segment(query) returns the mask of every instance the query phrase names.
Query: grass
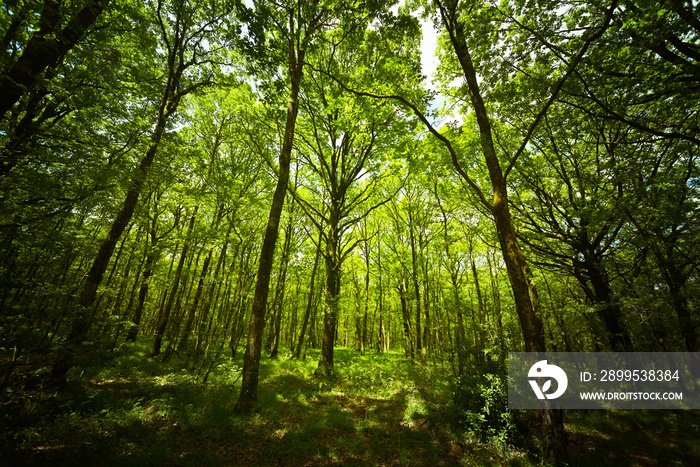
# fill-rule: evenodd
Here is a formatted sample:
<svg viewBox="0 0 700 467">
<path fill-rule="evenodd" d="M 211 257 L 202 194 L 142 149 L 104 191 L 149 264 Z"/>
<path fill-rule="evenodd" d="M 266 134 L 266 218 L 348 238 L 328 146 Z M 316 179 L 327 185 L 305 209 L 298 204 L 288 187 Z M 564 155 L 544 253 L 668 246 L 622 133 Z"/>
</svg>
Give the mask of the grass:
<svg viewBox="0 0 700 467">
<path fill-rule="evenodd" d="M 319 356 L 311 351 L 306 361 L 263 359 L 259 391 L 260 412 L 251 417 L 239 417 L 232 413 L 240 385 L 241 359 L 222 359 L 204 385 L 189 373 L 184 362 L 175 360 L 167 364 L 146 357 L 149 341 L 121 347 L 108 367 L 80 370 L 72 374 L 67 392 L 53 395 L 39 389 L 6 396 L 0 414 L 0 465 L 309 465 L 538 465 L 537 459 L 521 448 L 475 439 L 455 423 L 451 408 L 451 396 L 445 368 L 413 363 L 395 354 L 361 356 L 350 349 L 336 348 L 336 376 L 325 380 L 313 375 Z M 641 411 L 569 412 L 568 428 L 571 441 L 572 465 L 700 465 L 698 440 L 700 421 L 697 412 Z"/>
</svg>

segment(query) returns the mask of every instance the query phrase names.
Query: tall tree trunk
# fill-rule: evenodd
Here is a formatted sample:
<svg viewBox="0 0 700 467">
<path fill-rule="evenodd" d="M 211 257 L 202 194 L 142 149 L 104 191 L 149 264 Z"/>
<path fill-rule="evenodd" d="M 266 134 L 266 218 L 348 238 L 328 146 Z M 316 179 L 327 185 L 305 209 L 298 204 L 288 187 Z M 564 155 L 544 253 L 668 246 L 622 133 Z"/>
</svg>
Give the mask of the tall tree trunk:
<svg viewBox="0 0 700 467">
<path fill-rule="evenodd" d="M 273 266 L 274 251 L 290 172 L 290 164 L 296 120 L 299 106 L 299 93 L 304 61 L 304 49 L 295 51 L 294 41 L 290 38 L 289 45 L 289 63 L 291 90 L 289 98 L 283 143 L 279 158 L 279 171 L 278 180 L 274 194 L 260 256 L 257 278 L 251 313 L 251 318 L 244 359 L 241 392 L 234 411 L 240 414 L 248 414 L 254 411 L 257 405 L 257 395 L 260 361 L 271 270 Z"/>
<path fill-rule="evenodd" d="M 472 238 L 469 238 L 469 248 L 470 262 L 474 284 L 476 290 L 478 306 L 475 332 L 476 336 L 477 358 L 477 363 L 480 369 L 483 368 L 483 363 L 484 356 L 483 351 L 485 347 L 484 329 L 485 313 L 483 299 L 473 251 L 473 243 Z"/>
<path fill-rule="evenodd" d="M 688 352 L 697 352 L 700 348 L 697 335 L 698 323 L 694 320 L 689 307 L 688 297 L 685 291 L 688 276 L 682 273 L 682 267 L 683 261 L 679 261 L 676 251 L 678 238 L 680 233 L 674 228 L 666 235 L 660 234 L 655 242 L 647 227 L 642 226 L 634 217 L 632 213 L 628 212 L 629 217 L 650 248 L 654 255 L 669 292 L 673 306 L 679 321 L 680 332 L 684 340 Z"/>
<path fill-rule="evenodd" d="M 209 266 L 213 252 L 213 248 L 211 248 L 208 253 L 203 265 L 192 305 L 190 307 L 185 326 L 182 332 L 182 336 L 178 344 L 177 351 L 180 352 L 186 350 L 195 319 L 196 312 L 203 292 L 204 291 L 206 278 L 208 272 Z"/>
<path fill-rule="evenodd" d="M 383 296 L 382 279 L 381 256 L 381 242 L 377 242 L 377 256 L 378 284 L 378 290 L 379 328 L 380 351 L 387 352 L 389 351 L 389 341 L 386 334 L 384 319 L 384 309 Z"/>
<path fill-rule="evenodd" d="M 424 313 L 423 330 L 423 354 L 426 355 L 430 349 L 431 343 L 430 297 L 429 265 L 425 249 L 427 248 L 425 236 L 425 233 L 422 228 L 418 236 L 420 259 L 419 261 L 421 266 L 423 286 L 423 309 Z"/>
<path fill-rule="evenodd" d="M 320 258 L 320 247 L 322 240 L 322 233 L 319 231 L 319 238 L 318 242 L 319 248 L 316 249 L 316 253 L 310 279 L 309 291 L 307 303 L 303 318 L 301 330 L 295 351 L 292 358 L 299 359 L 301 355 L 302 346 L 306 336 L 306 332 L 313 306 L 314 296 L 315 278 Z"/>
<path fill-rule="evenodd" d="M 153 272 L 154 264 L 158 254 L 156 245 L 152 241 L 151 244 L 148 248 L 147 256 L 138 297 L 136 308 L 133 315 L 132 324 L 128 332 L 126 340 L 130 342 L 135 342 L 138 334 L 139 326 L 141 322 L 143 310 L 145 305 L 145 301 L 148 293 L 150 278 Z"/>
<path fill-rule="evenodd" d="M 632 342 L 628 332 L 622 323 L 622 312 L 619 305 L 616 301 L 608 276 L 599 259 L 585 253 L 584 260 L 580 262 L 576 261 L 574 266 L 580 266 L 581 272 L 576 271 L 574 275 L 583 287 L 589 298 L 596 305 L 596 312 L 603 323 L 606 334 L 605 339 L 613 351 L 623 352 L 632 350 Z M 587 286 L 589 281 L 592 289 Z"/>
<path fill-rule="evenodd" d="M 172 112 L 168 112 L 168 98 L 170 94 L 169 88 L 162 103 L 155 128 L 151 136 L 151 140 L 146 154 L 140 163 L 136 173 L 132 180 L 122 207 L 114 221 L 106 238 L 103 242 L 88 273 L 82 290 L 78 299 L 77 315 L 72 321 L 66 343 L 66 349 L 59 353 L 53 365 L 50 378 L 53 384 L 60 387 L 65 385 L 66 375 L 71 366 L 71 355 L 75 350 L 75 346 L 87 338 L 92 321 L 93 312 L 92 307 L 97 295 L 97 291 L 109 263 L 117 242 L 132 218 L 138 199 L 149 169 L 154 160 L 164 134 L 168 118 Z"/>
<path fill-rule="evenodd" d="M 273 342 L 270 354 L 270 358 L 277 358 L 279 346 L 281 330 L 281 322 L 283 310 L 284 298 L 286 283 L 286 278 L 289 260 L 293 227 L 294 202 L 292 201 L 290 205 L 290 215 L 285 237 L 280 267 L 280 274 L 273 305 L 273 309 L 275 312 Z"/>
<path fill-rule="evenodd" d="M 414 354 L 412 334 L 410 324 L 410 314 L 408 310 L 407 297 L 408 292 L 405 277 L 405 272 L 402 271 L 398 286 L 401 307 L 403 320 L 405 349 L 405 355 L 413 360 Z"/>
<path fill-rule="evenodd" d="M 569 338 L 569 334 L 561 312 L 561 307 L 556 303 L 555 303 L 551 288 L 547 279 L 545 275 L 543 277 L 548 294 L 552 309 L 552 313 L 559 328 L 562 339 L 564 344 L 565 352 L 574 352 Z"/>
<path fill-rule="evenodd" d="M 458 282 L 458 273 L 456 263 L 452 256 L 450 248 L 451 242 L 449 234 L 449 225 L 447 213 L 439 197 L 438 190 L 437 179 L 434 184 L 433 192 L 442 215 L 445 253 L 447 258 L 447 264 L 453 293 L 454 307 L 456 315 L 455 344 L 454 346 L 458 364 L 457 371 L 459 375 L 464 374 L 466 365 L 465 358 L 465 332 L 461 301 Z"/>
<path fill-rule="evenodd" d="M 170 316 L 175 299 L 178 294 L 182 272 L 185 263 L 192 238 L 192 233 L 196 219 L 199 206 L 196 206 L 190 220 L 183 247 L 174 278 L 172 280 L 172 287 L 165 306 L 158 322 L 156 329 L 155 337 L 151 356 L 155 356 L 159 354 L 161 349 L 162 340 L 169 321 Z"/>
<path fill-rule="evenodd" d="M 222 282 L 225 282 L 225 278 L 220 278 L 220 272 L 224 265 L 226 260 L 229 242 L 229 237 L 233 226 L 233 222 L 229 222 L 229 226 L 222 245 L 214 272 L 212 276 L 213 282 L 211 286 L 205 295 L 204 301 L 199 318 L 199 325 L 197 331 L 197 337 L 194 348 L 194 361 L 196 362 L 200 354 L 200 351 L 205 335 L 206 324 L 212 304 L 216 308 L 216 302 L 222 287 Z M 233 263 L 229 266 L 233 271 Z M 232 257 L 236 258 L 236 252 Z"/>
<path fill-rule="evenodd" d="M 545 352 L 546 348 L 539 300 L 528 263 L 519 244 L 509 208 L 506 179 L 503 173 L 495 148 L 489 117 L 479 89 L 477 75 L 467 45 L 466 36 L 457 11 L 457 1 L 450 2 L 449 9 L 444 4 L 437 0 L 438 5 L 452 45 L 466 81 L 480 134 L 480 143 L 493 191 L 493 200 L 489 208 L 494 219 L 500 248 L 504 258 L 514 297 L 516 310 L 525 343 L 525 350 L 529 352 Z M 541 413 L 542 433 L 544 438 L 545 454 L 553 463 L 563 463 L 566 459 L 566 435 L 564 429 L 562 411 L 545 408 Z"/>
<path fill-rule="evenodd" d="M 34 85 L 46 68 L 56 65 L 62 57 L 80 41 L 109 3 L 109 0 L 87 0 L 83 7 L 69 20 L 64 28 L 60 30 L 61 22 L 59 16 L 59 1 L 46 1 L 40 22 L 41 26 L 25 46 L 21 56 L 10 68 L 0 73 L 0 119 L 4 118 L 5 115 L 20 98 L 29 90 L 33 89 Z M 6 173 L 3 162 L 1 172 Z"/>
<path fill-rule="evenodd" d="M 365 349 L 367 338 L 367 322 L 368 318 L 369 296 L 370 272 L 369 242 L 367 238 L 366 224 L 363 224 L 363 241 L 364 245 L 365 267 L 364 290 L 364 307 L 361 342 L 361 355 L 365 356 Z"/>
<path fill-rule="evenodd" d="M 689 306 L 688 298 L 685 292 L 687 277 L 682 272 L 674 260 L 673 243 L 668 248 L 668 254 L 665 256 L 671 260 L 669 261 L 659 258 L 662 274 L 667 284 L 673 305 L 679 320 L 680 330 L 683 337 L 686 348 L 688 352 L 698 352 L 699 349 L 697 333 L 698 325 L 691 313 Z"/>
<path fill-rule="evenodd" d="M 326 233 L 326 242 L 324 255 L 326 268 L 326 281 L 324 315 L 324 324 L 321 348 L 321 356 L 316 372 L 328 376 L 333 372 L 334 360 L 334 346 L 336 337 L 339 312 L 340 286 L 340 271 L 341 263 L 339 255 L 339 236 L 338 229 L 340 213 L 339 203 L 332 202 L 329 213 L 328 231 Z"/>
<path fill-rule="evenodd" d="M 418 274 L 417 255 L 414 234 L 413 217 L 410 207 L 409 209 L 408 224 L 411 252 L 412 270 L 411 277 L 414 289 L 416 304 L 416 312 L 415 347 L 416 356 L 425 356 L 423 348 L 422 350 L 421 329 L 421 296 L 418 278 Z"/>
</svg>

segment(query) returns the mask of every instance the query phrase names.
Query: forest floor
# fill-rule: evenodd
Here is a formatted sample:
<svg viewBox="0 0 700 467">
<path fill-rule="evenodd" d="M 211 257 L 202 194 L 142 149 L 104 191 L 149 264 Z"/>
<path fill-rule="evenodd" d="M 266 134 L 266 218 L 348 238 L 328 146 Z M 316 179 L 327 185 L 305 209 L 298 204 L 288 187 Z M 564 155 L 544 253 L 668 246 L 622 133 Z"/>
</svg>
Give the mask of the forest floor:
<svg viewBox="0 0 700 467">
<path fill-rule="evenodd" d="M 259 392 L 260 412 L 251 417 L 239 417 L 232 414 L 240 384 L 241 359 L 222 359 L 205 384 L 191 375 L 184 362 L 174 359 L 166 364 L 147 356 L 148 340 L 121 347 L 105 367 L 80 370 L 73 374 L 66 391 L 54 394 L 39 389 L 3 394 L 0 416 L 0 465 L 258 465 L 262 466 L 371 465 L 541 465 L 540 461 L 523 447 L 499 440 L 478 440 L 454 418 L 451 392 L 445 368 L 414 363 L 395 354 L 362 356 L 349 349 L 336 349 L 336 376 L 329 380 L 313 376 L 318 355 L 311 351 L 305 360 L 263 359 Z M 700 465 L 700 411 L 658 411 L 610 411 L 568 412 L 566 416 L 572 465 Z"/>
</svg>

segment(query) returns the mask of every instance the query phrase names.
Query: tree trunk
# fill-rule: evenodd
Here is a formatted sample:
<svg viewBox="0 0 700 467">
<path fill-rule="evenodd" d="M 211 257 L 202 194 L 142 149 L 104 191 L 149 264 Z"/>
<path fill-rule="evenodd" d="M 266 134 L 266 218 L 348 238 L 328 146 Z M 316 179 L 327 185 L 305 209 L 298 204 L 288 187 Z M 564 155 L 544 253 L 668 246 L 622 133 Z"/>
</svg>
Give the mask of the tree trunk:
<svg viewBox="0 0 700 467">
<path fill-rule="evenodd" d="M 614 294 L 608 277 L 599 260 L 595 258 L 587 257 L 584 261 L 584 267 L 588 278 L 593 288 L 594 296 L 594 301 L 597 313 L 604 325 L 607 336 L 607 340 L 612 350 L 620 352 L 632 351 L 632 344 L 630 336 L 621 321 L 621 317 L 622 313 L 619 305 L 615 300 Z"/>
<path fill-rule="evenodd" d="M 172 287 L 169 295 L 168 300 L 157 324 L 153 348 L 151 356 L 157 356 L 160 352 L 162 341 L 170 316 L 175 299 L 178 294 L 181 276 L 188 253 L 190 245 L 193 230 L 199 206 L 196 206 L 190 220 L 185 240 L 174 278 L 172 280 Z"/>
<path fill-rule="evenodd" d="M 84 6 L 70 19 L 62 30 L 57 30 L 60 26 L 59 10 L 59 2 L 53 1 L 46 1 L 40 22 L 42 27 L 31 37 L 19 59 L 7 70 L 0 74 L 0 119 L 4 118 L 5 115 L 20 98 L 29 90 L 33 89 L 36 82 L 47 67 L 55 66 L 63 56 L 81 40 L 107 6 L 110 0 L 87 0 Z M 3 162 L 1 173 L 6 173 Z"/>
<path fill-rule="evenodd" d="M 69 333 L 67 338 L 65 351 L 60 352 L 53 364 L 50 379 L 53 384 L 59 387 L 64 387 L 67 373 L 71 366 L 71 354 L 75 351 L 75 347 L 86 339 L 92 322 L 93 311 L 92 306 L 96 298 L 98 289 L 108 265 L 118 240 L 131 220 L 138 201 L 139 195 L 148 171 L 155 157 L 165 130 L 167 119 L 164 102 L 145 157 L 141 160 L 137 172 L 132 181 L 121 209 L 111 227 L 107 237 L 103 242 L 89 271 L 82 290 L 78 299 L 77 314 L 71 324 Z"/>
<path fill-rule="evenodd" d="M 476 291 L 478 304 L 476 326 L 475 332 L 476 336 L 477 358 L 477 363 L 479 368 L 483 368 L 483 363 L 484 356 L 483 351 L 485 347 L 484 328 L 485 314 L 481 288 L 474 258 L 472 238 L 469 238 L 469 248 L 470 262 L 475 289 Z"/>
<path fill-rule="evenodd" d="M 381 256 L 381 242 L 377 242 L 377 252 L 378 254 L 377 259 L 378 281 L 378 290 L 379 328 L 379 333 L 380 351 L 389 352 L 389 342 L 386 333 L 384 321 L 384 316 L 382 279 Z"/>
<path fill-rule="evenodd" d="M 304 61 L 304 50 L 298 50 L 296 57 L 294 43 L 290 38 L 289 51 L 290 61 L 289 65 L 291 86 L 291 90 L 288 105 L 283 144 L 279 159 L 279 171 L 278 180 L 274 194 L 260 256 L 257 278 L 251 313 L 251 318 L 244 359 L 241 392 L 234 411 L 240 414 L 249 414 L 257 408 L 257 395 L 260 360 L 271 269 L 272 271 L 275 246 L 278 234 L 280 220 L 289 178 L 291 156 L 295 127 L 299 104 L 298 99 Z"/>
<path fill-rule="evenodd" d="M 184 328 L 182 332 L 182 336 L 178 344 L 177 351 L 181 352 L 187 349 L 188 342 L 194 323 L 196 313 L 204 288 L 210 262 L 213 252 L 213 248 L 210 249 L 202 267 L 202 269 L 195 294 L 193 302 L 190 308 Z"/>
<path fill-rule="evenodd" d="M 368 318 L 369 296 L 370 272 L 369 243 L 367 237 L 366 224 L 363 229 L 364 238 L 363 239 L 364 244 L 365 266 L 364 291 L 364 310 L 362 327 L 361 346 L 361 355 L 365 356 L 365 349 L 367 338 L 367 322 Z"/>
<path fill-rule="evenodd" d="M 412 271 L 411 276 L 414 289 L 416 304 L 416 312 L 415 347 L 416 356 L 424 356 L 424 350 L 422 349 L 421 330 L 421 296 L 418 275 L 417 255 L 413 227 L 413 218 L 410 207 L 409 208 L 408 225 L 411 251 Z"/>
<path fill-rule="evenodd" d="M 293 355 L 293 359 L 300 359 L 302 347 L 306 334 L 306 332 L 313 305 L 314 297 L 315 278 L 320 258 L 320 245 L 322 241 L 322 234 L 319 232 L 319 240 L 318 242 L 319 248 L 316 249 L 316 253 L 310 279 L 309 292 L 306 309 L 305 310 L 301 330 L 296 348 Z"/>
<path fill-rule="evenodd" d="M 316 372 L 328 376 L 333 372 L 334 358 L 334 345 L 336 336 L 339 311 L 340 287 L 340 274 L 339 241 L 338 227 L 340 212 L 339 203 L 332 203 L 330 209 L 328 230 L 326 234 L 326 242 L 324 255 L 326 267 L 326 291 L 324 313 L 324 325 L 321 349 L 321 357 Z"/>
<path fill-rule="evenodd" d="M 411 359 L 413 359 L 414 355 L 413 342 L 410 324 L 410 314 L 408 310 L 407 297 L 408 292 L 407 289 L 405 277 L 405 273 L 402 271 L 398 286 L 403 320 L 405 349 L 405 355 Z"/>
<path fill-rule="evenodd" d="M 210 288 L 205 298 L 204 304 L 200 315 L 196 341 L 194 351 L 194 361 L 196 362 L 199 357 L 202 344 L 205 338 L 206 323 L 212 306 L 216 309 L 216 304 L 222 288 L 222 282 L 226 283 L 228 275 L 222 279 L 219 277 L 221 269 L 224 268 L 227 255 L 230 234 L 233 226 L 233 222 L 229 222 L 229 225 L 214 272 L 213 277 L 215 281 Z M 238 246 L 234 252 L 232 264 L 230 266 L 230 271 L 233 271 L 236 256 L 238 251 Z M 239 285 L 237 293 L 240 293 L 241 288 Z M 241 268 L 243 263 L 241 260 Z"/>
<path fill-rule="evenodd" d="M 490 210 L 494 219 L 500 248 L 504 258 L 514 297 L 515 305 L 527 352 L 546 352 L 544 333 L 538 296 L 527 261 L 519 245 L 509 209 L 506 181 L 496 153 L 489 117 L 479 89 L 476 72 L 468 49 L 463 26 L 456 13 L 456 1 L 449 12 L 438 0 L 438 4 L 454 50 L 466 80 L 480 135 L 480 143 L 488 171 L 493 193 L 493 199 Z M 554 463 L 563 463 L 566 458 L 566 437 L 563 424 L 563 411 L 546 408 L 541 411 L 541 418 L 546 456 Z"/>
<path fill-rule="evenodd" d="M 423 328 L 423 354 L 426 356 L 431 346 L 431 339 L 430 296 L 429 266 L 427 256 L 424 251 L 427 247 L 425 237 L 425 232 L 421 230 L 418 237 L 419 242 L 420 263 L 422 272 L 423 288 L 423 309 L 424 313 Z"/>
<path fill-rule="evenodd" d="M 275 312 L 273 342 L 270 354 L 270 358 L 277 358 L 279 346 L 281 330 L 281 323 L 286 282 L 286 278 L 288 266 L 293 226 L 293 221 L 292 217 L 294 210 L 294 203 L 292 200 L 290 208 L 290 216 L 285 237 L 280 268 L 280 274 L 275 296 L 274 302 L 272 307 Z"/>
<path fill-rule="evenodd" d="M 126 340 L 130 342 L 135 342 L 138 334 L 139 327 L 141 320 L 146 298 L 148 293 L 149 285 L 149 281 L 152 274 L 155 261 L 158 253 L 155 245 L 152 241 L 148 251 L 137 302 L 132 321 L 133 323 L 128 332 Z"/>
</svg>

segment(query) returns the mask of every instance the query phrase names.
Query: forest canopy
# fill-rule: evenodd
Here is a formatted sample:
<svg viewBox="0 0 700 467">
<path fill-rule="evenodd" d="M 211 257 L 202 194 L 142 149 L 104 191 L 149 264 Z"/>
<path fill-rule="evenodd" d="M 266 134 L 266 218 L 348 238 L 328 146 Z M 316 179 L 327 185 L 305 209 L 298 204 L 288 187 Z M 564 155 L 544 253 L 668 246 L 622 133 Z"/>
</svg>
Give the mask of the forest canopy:
<svg viewBox="0 0 700 467">
<path fill-rule="evenodd" d="M 260 367 L 270 359 L 315 360 L 308 379 L 332 385 L 342 373 L 335 355 L 379 356 L 431 367 L 452 390 L 451 410 L 478 413 L 489 400 L 477 387 L 502 395 L 508 351 L 599 352 L 603 351 L 698 352 L 700 316 L 700 7 L 694 1 L 442 0 L 431 1 L 171 0 L 7 0 L 0 7 L 0 394 L 9 413 L 25 404 L 31 390 L 54 394 L 74 390 L 86 369 L 108 366 L 128 348 L 165 368 L 176 361 L 199 384 L 222 372 L 239 375 L 226 394 L 232 414 L 259 412 Z M 557 464 L 568 458 L 563 412 L 549 409 L 539 415 L 541 443 L 529 448 Z M 421 67 L 422 29 L 437 32 L 436 71 L 429 77 Z M 459 423 L 491 434 L 518 431 L 490 419 L 468 418 Z M 3 450 L 16 442 L 0 436 Z M 9 415 L 1 423 L 15 430 Z"/>
</svg>

